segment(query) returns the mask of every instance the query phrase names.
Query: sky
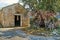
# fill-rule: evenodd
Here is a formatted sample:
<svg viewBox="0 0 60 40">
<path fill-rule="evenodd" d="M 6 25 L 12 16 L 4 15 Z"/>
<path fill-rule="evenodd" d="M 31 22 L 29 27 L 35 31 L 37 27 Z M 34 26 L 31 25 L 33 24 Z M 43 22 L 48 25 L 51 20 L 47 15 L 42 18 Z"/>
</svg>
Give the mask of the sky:
<svg viewBox="0 0 60 40">
<path fill-rule="evenodd" d="M 5 6 L 10 5 L 14 3 L 16 3 L 20 0 L 0 0 L 0 8 L 5 7 Z"/>
<path fill-rule="evenodd" d="M 0 9 L 1 9 L 6 6 L 16 3 L 18 3 L 18 2 L 22 5 L 23 5 L 25 4 L 21 1 L 23 0 L 0 0 Z M 25 8 L 29 8 L 28 4 L 27 6 L 26 4 Z"/>
</svg>

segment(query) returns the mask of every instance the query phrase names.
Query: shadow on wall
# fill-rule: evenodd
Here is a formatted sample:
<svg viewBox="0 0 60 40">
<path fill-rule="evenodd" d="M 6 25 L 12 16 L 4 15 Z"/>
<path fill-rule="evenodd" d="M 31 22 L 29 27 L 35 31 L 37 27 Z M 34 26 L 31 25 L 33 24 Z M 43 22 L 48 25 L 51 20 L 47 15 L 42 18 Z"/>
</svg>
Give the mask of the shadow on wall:
<svg viewBox="0 0 60 40">
<path fill-rule="evenodd" d="M 4 27 L 3 26 L 0 22 L 0 28 Z"/>
</svg>

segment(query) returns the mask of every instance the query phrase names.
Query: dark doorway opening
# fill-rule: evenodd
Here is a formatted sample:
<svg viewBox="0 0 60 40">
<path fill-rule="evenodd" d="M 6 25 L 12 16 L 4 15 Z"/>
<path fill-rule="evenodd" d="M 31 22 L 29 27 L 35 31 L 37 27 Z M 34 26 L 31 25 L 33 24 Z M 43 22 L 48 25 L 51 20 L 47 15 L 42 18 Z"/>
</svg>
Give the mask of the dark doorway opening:
<svg viewBox="0 0 60 40">
<path fill-rule="evenodd" d="M 22 26 L 20 25 L 21 17 L 20 15 L 19 15 L 15 15 L 15 26 Z"/>
</svg>

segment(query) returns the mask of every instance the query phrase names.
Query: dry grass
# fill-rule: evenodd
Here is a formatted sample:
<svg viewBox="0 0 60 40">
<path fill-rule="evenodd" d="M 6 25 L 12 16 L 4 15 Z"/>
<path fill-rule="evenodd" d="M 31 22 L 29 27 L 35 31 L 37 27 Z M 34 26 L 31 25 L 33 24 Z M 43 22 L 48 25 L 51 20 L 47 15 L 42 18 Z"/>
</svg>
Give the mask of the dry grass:
<svg viewBox="0 0 60 40">
<path fill-rule="evenodd" d="M 49 36 L 50 35 L 50 31 L 49 31 L 44 28 L 33 29 L 31 28 L 25 28 L 21 29 L 21 30 L 28 34 L 41 36 Z"/>
</svg>

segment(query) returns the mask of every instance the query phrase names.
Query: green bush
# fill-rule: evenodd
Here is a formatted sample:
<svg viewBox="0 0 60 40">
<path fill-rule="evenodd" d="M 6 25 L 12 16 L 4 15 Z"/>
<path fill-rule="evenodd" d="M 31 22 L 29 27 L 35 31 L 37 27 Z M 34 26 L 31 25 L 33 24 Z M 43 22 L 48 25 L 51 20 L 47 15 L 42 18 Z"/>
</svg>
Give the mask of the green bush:
<svg viewBox="0 0 60 40">
<path fill-rule="evenodd" d="M 55 16 L 54 18 L 54 22 L 58 21 L 58 20 Z"/>
</svg>

